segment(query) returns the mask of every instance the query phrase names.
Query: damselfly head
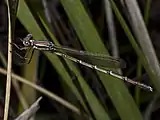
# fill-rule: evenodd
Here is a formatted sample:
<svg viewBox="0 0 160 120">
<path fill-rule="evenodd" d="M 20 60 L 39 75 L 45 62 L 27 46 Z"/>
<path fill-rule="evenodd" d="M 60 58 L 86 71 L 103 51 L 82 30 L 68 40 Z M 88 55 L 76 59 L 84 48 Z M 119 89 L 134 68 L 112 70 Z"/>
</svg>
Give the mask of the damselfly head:
<svg viewBox="0 0 160 120">
<path fill-rule="evenodd" d="M 32 37 L 32 34 L 28 34 L 26 37 L 21 40 L 22 41 L 24 46 L 26 46 L 26 47 L 31 45 L 31 41 L 30 41 Z"/>
</svg>

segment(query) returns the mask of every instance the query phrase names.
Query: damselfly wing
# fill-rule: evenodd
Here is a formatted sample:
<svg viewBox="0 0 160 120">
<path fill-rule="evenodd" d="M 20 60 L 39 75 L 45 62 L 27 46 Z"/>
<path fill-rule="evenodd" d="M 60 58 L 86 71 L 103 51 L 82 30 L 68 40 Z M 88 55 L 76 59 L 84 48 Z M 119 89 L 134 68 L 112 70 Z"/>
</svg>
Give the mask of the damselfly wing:
<svg viewBox="0 0 160 120">
<path fill-rule="evenodd" d="M 54 51 L 66 54 L 70 56 L 72 56 L 78 59 L 80 59 L 84 61 L 98 66 L 110 68 L 125 68 L 126 66 L 126 64 L 124 60 L 119 58 L 115 58 L 105 54 L 98 53 L 94 53 L 86 51 L 78 50 L 66 47 L 63 46 L 63 47 L 58 46 L 54 45 L 54 49 L 55 49 Z"/>
</svg>

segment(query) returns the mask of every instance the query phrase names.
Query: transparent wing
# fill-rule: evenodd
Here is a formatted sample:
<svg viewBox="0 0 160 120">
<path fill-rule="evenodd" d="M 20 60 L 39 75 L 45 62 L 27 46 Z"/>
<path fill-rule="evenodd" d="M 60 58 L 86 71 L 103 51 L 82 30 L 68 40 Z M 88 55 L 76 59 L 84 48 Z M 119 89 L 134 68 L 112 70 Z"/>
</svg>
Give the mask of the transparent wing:
<svg viewBox="0 0 160 120">
<path fill-rule="evenodd" d="M 55 51 L 58 52 L 66 54 L 74 57 L 84 61 L 85 62 L 91 63 L 95 65 L 104 67 L 113 68 L 125 68 L 126 66 L 126 64 L 124 60 L 118 58 L 114 58 L 110 56 L 104 54 L 96 53 L 92 53 L 90 52 L 72 49 L 73 48 L 62 47 L 54 45 Z"/>
</svg>

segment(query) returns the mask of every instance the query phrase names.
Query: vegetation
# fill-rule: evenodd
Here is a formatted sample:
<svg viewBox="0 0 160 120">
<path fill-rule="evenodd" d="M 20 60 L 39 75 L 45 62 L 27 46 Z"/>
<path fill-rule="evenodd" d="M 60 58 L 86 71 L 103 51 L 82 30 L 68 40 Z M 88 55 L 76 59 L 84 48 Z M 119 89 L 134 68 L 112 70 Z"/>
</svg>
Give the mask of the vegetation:
<svg viewBox="0 0 160 120">
<path fill-rule="evenodd" d="M 14 112 L 11 119 L 15 118 L 33 103 L 41 95 L 42 99 L 40 103 L 40 108 L 37 113 L 35 119 L 39 120 L 44 119 L 50 120 L 55 119 L 62 119 L 76 120 L 80 119 L 89 120 L 91 119 L 96 120 L 134 120 L 151 119 L 151 115 L 153 111 L 157 111 L 157 108 L 152 108 L 151 105 L 158 97 L 160 89 L 160 70 L 158 60 L 156 54 L 158 48 L 152 45 L 155 39 L 152 33 L 155 29 L 152 25 L 154 21 L 151 21 L 152 17 L 149 13 L 153 14 L 150 0 L 146 0 L 146 2 L 140 1 L 124 0 L 124 2 L 113 0 L 58 0 L 60 1 L 52 0 L 49 1 L 45 0 L 19 0 L 17 12 L 17 18 L 14 26 L 12 26 L 12 42 L 18 45 L 23 45 L 19 38 L 23 39 L 30 32 L 33 36 L 33 40 L 48 40 L 59 46 L 61 45 L 66 46 L 80 50 L 85 50 L 91 52 L 109 55 L 120 58 L 126 61 L 126 69 L 114 68 L 104 68 L 107 70 L 111 70 L 118 74 L 121 74 L 136 81 L 138 81 L 154 87 L 154 91 L 150 92 L 142 89 L 134 85 L 129 84 L 119 79 L 75 63 L 65 58 L 59 57 L 55 54 L 47 51 L 35 51 L 32 59 L 29 64 L 21 64 L 23 59 L 16 54 L 17 53 L 23 56 L 28 51 L 22 51 L 18 49 L 13 45 L 12 46 L 13 63 L 12 72 L 15 73 L 12 77 L 12 83 L 11 100 L 10 108 L 12 108 Z M 1 63 L 4 66 L 0 68 L 1 73 L 6 75 L 6 62 L 5 57 L 7 49 L 1 51 Z M 1 88 L 3 92 L 6 83 L 2 82 Z M 30 59 L 32 49 L 26 57 Z M 13 112 L 9 111 L 9 115 Z"/>
</svg>

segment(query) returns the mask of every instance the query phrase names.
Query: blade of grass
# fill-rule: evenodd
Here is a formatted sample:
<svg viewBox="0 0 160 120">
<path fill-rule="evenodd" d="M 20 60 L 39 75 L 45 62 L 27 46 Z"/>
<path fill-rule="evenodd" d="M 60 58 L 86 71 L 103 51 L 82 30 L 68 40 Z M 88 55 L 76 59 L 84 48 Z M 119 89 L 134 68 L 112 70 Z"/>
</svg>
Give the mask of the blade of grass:
<svg viewBox="0 0 160 120">
<path fill-rule="evenodd" d="M 15 24 L 16 18 L 18 7 L 19 0 L 14 0 L 16 1 L 10 0 L 9 6 L 10 8 L 11 24 L 12 36 L 11 36 L 13 40 L 14 38 Z M 16 91 L 22 105 L 23 109 L 28 108 L 28 104 L 25 99 L 20 90 L 18 83 L 15 81 L 13 81 L 13 85 Z M 6 68 L 6 64 L 4 59 L 3 63 Z"/>
<path fill-rule="evenodd" d="M 11 22 L 12 23 L 11 26 L 12 31 L 13 35 L 12 33 L 12 39 L 14 39 L 15 27 L 16 16 L 18 7 L 19 0 L 9 0 L 10 2 L 9 6 L 10 8 Z"/>
<path fill-rule="evenodd" d="M 159 83 L 156 84 L 156 83 L 155 79 L 156 79 L 155 75 L 152 70 L 151 70 L 147 61 L 144 55 L 136 42 L 136 41 L 131 32 L 130 31 L 130 30 L 125 21 L 121 15 L 116 5 L 113 1 L 114 0 L 111 0 L 112 6 L 117 18 L 119 21 L 127 36 L 130 41 L 130 42 L 132 45 L 137 55 L 141 61 L 141 62 L 143 65 L 143 66 L 150 77 L 150 78 L 154 83 L 155 81 L 155 84 L 153 85 L 158 86 L 155 88 L 159 89 Z"/>
<path fill-rule="evenodd" d="M 33 117 L 37 111 L 38 111 L 40 107 L 40 103 L 39 103 L 42 99 L 42 97 L 39 97 L 38 100 L 35 101 L 31 106 L 18 116 L 15 120 L 28 120 L 32 118 L 30 117 Z"/>
<path fill-rule="evenodd" d="M 5 103 L 4 114 L 4 118 L 2 119 L 6 120 L 8 119 L 8 115 L 9 107 L 10 100 L 11 84 L 11 74 L 12 70 L 11 72 L 12 68 L 12 47 L 10 43 L 12 43 L 13 35 L 14 35 L 13 31 L 14 32 L 13 28 L 15 20 L 14 22 L 13 19 L 15 19 L 16 15 L 15 16 L 16 12 L 15 12 L 12 17 L 12 10 L 15 10 L 15 6 L 11 6 L 13 5 L 17 4 L 16 5 L 19 3 L 15 3 L 17 2 L 11 0 L 7 0 L 7 4 L 8 16 L 8 58 L 7 73 L 7 77 L 6 88 Z"/>
<path fill-rule="evenodd" d="M 144 21 L 147 27 L 148 23 L 150 14 L 151 3 L 151 0 L 147 0 L 146 4 L 145 2 L 146 6 L 145 4 L 144 17 Z M 142 65 L 139 59 L 138 58 L 137 69 L 137 77 L 141 77 L 142 75 Z M 140 98 L 139 100 L 140 96 L 140 89 L 136 88 L 135 93 L 135 97 L 137 105 L 141 104 L 140 103 Z"/>
<path fill-rule="evenodd" d="M 135 90 L 135 100 L 138 106 L 140 105 L 140 90 L 141 89 L 137 88 Z M 139 77 L 139 79 L 142 75 L 142 65 L 140 60 L 138 60 L 137 67 L 137 77 Z"/>
<path fill-rule="evenodd" d="M 144 55 L 145 58 L 146 56 L 146 61 L 148 65 L 148 69 L 149 68 L 152 75 L 154 76 L 154 80 L 151 82 L 153 82 L 155 86 L 159 93 L 160 91 L 160 78 L 159 80 L 160 76 L 160 69 L 158 60 L 150 38 L 144 22 L 139 9 L 138 5 L 136 1 L 128 0 L 126 0 L 126 5 L 128 9 L 129 14 L 131 19 L 130 18 L 129 22 L 132 27 L 132 29 L 134 33 L 135 37 L 137 40 L 141 48 Z"/>
<path fill-rule="evenodd" d="M 119 57 L 118 44 L 117 45 L 116 30 L 115 25 L 113 17 L 113 13 L 109 0 L 104 0 L 105 13 L 106 21 L 108 29 L 109 38 L 111 46 L 112 52 L 112 54 L 113 56 L 118 58 Z"/>
<path fill-rule="evenodd" d="M 148 25 L 150 13 L 151 5 L 152 0 L 146 0 L 146 3 L 144 13 L 144 20 L 146 25 Z"/>
<path fill-rule="evenodd" d="M 115 58 L 119 58 L 119 56 L 118 45 L 116 35 L 116 30 L 113 17 L 113 12 L 111 7 L 110 2 L 109 0 L 104 0 L 105 13 L 106 21 L 108 29 L 109 39 L 110 44 L 112 53 L 111 52 L 112 56 L 114 56 Z M 119 69 L 118 72 L 120 74 L 123 72 Z"/>
<path fill-rule="evenodd" d="M 38 52 L 37 50 L 34 54 L 34 55 L 31 62 L 29 63 L 31 64 L 26 64 L 23 69 L 23 77 L 29 80 L 32 80 L 29 82 L 36 83 L 37 83 L 37 73 L 38 65 L 37 67 L 38 63 Z M 28 103 L 31 104 L 36 100 L 36 91 L 34 89 L 30 88 L 28 88 L 25 84 L 21 86 L 21 91 L 25 97 Z M 19 112 L 20 114 L 23 110 L 24 111 L 22 107 L 23 106 L 19 106 Z"/>
</svg>

